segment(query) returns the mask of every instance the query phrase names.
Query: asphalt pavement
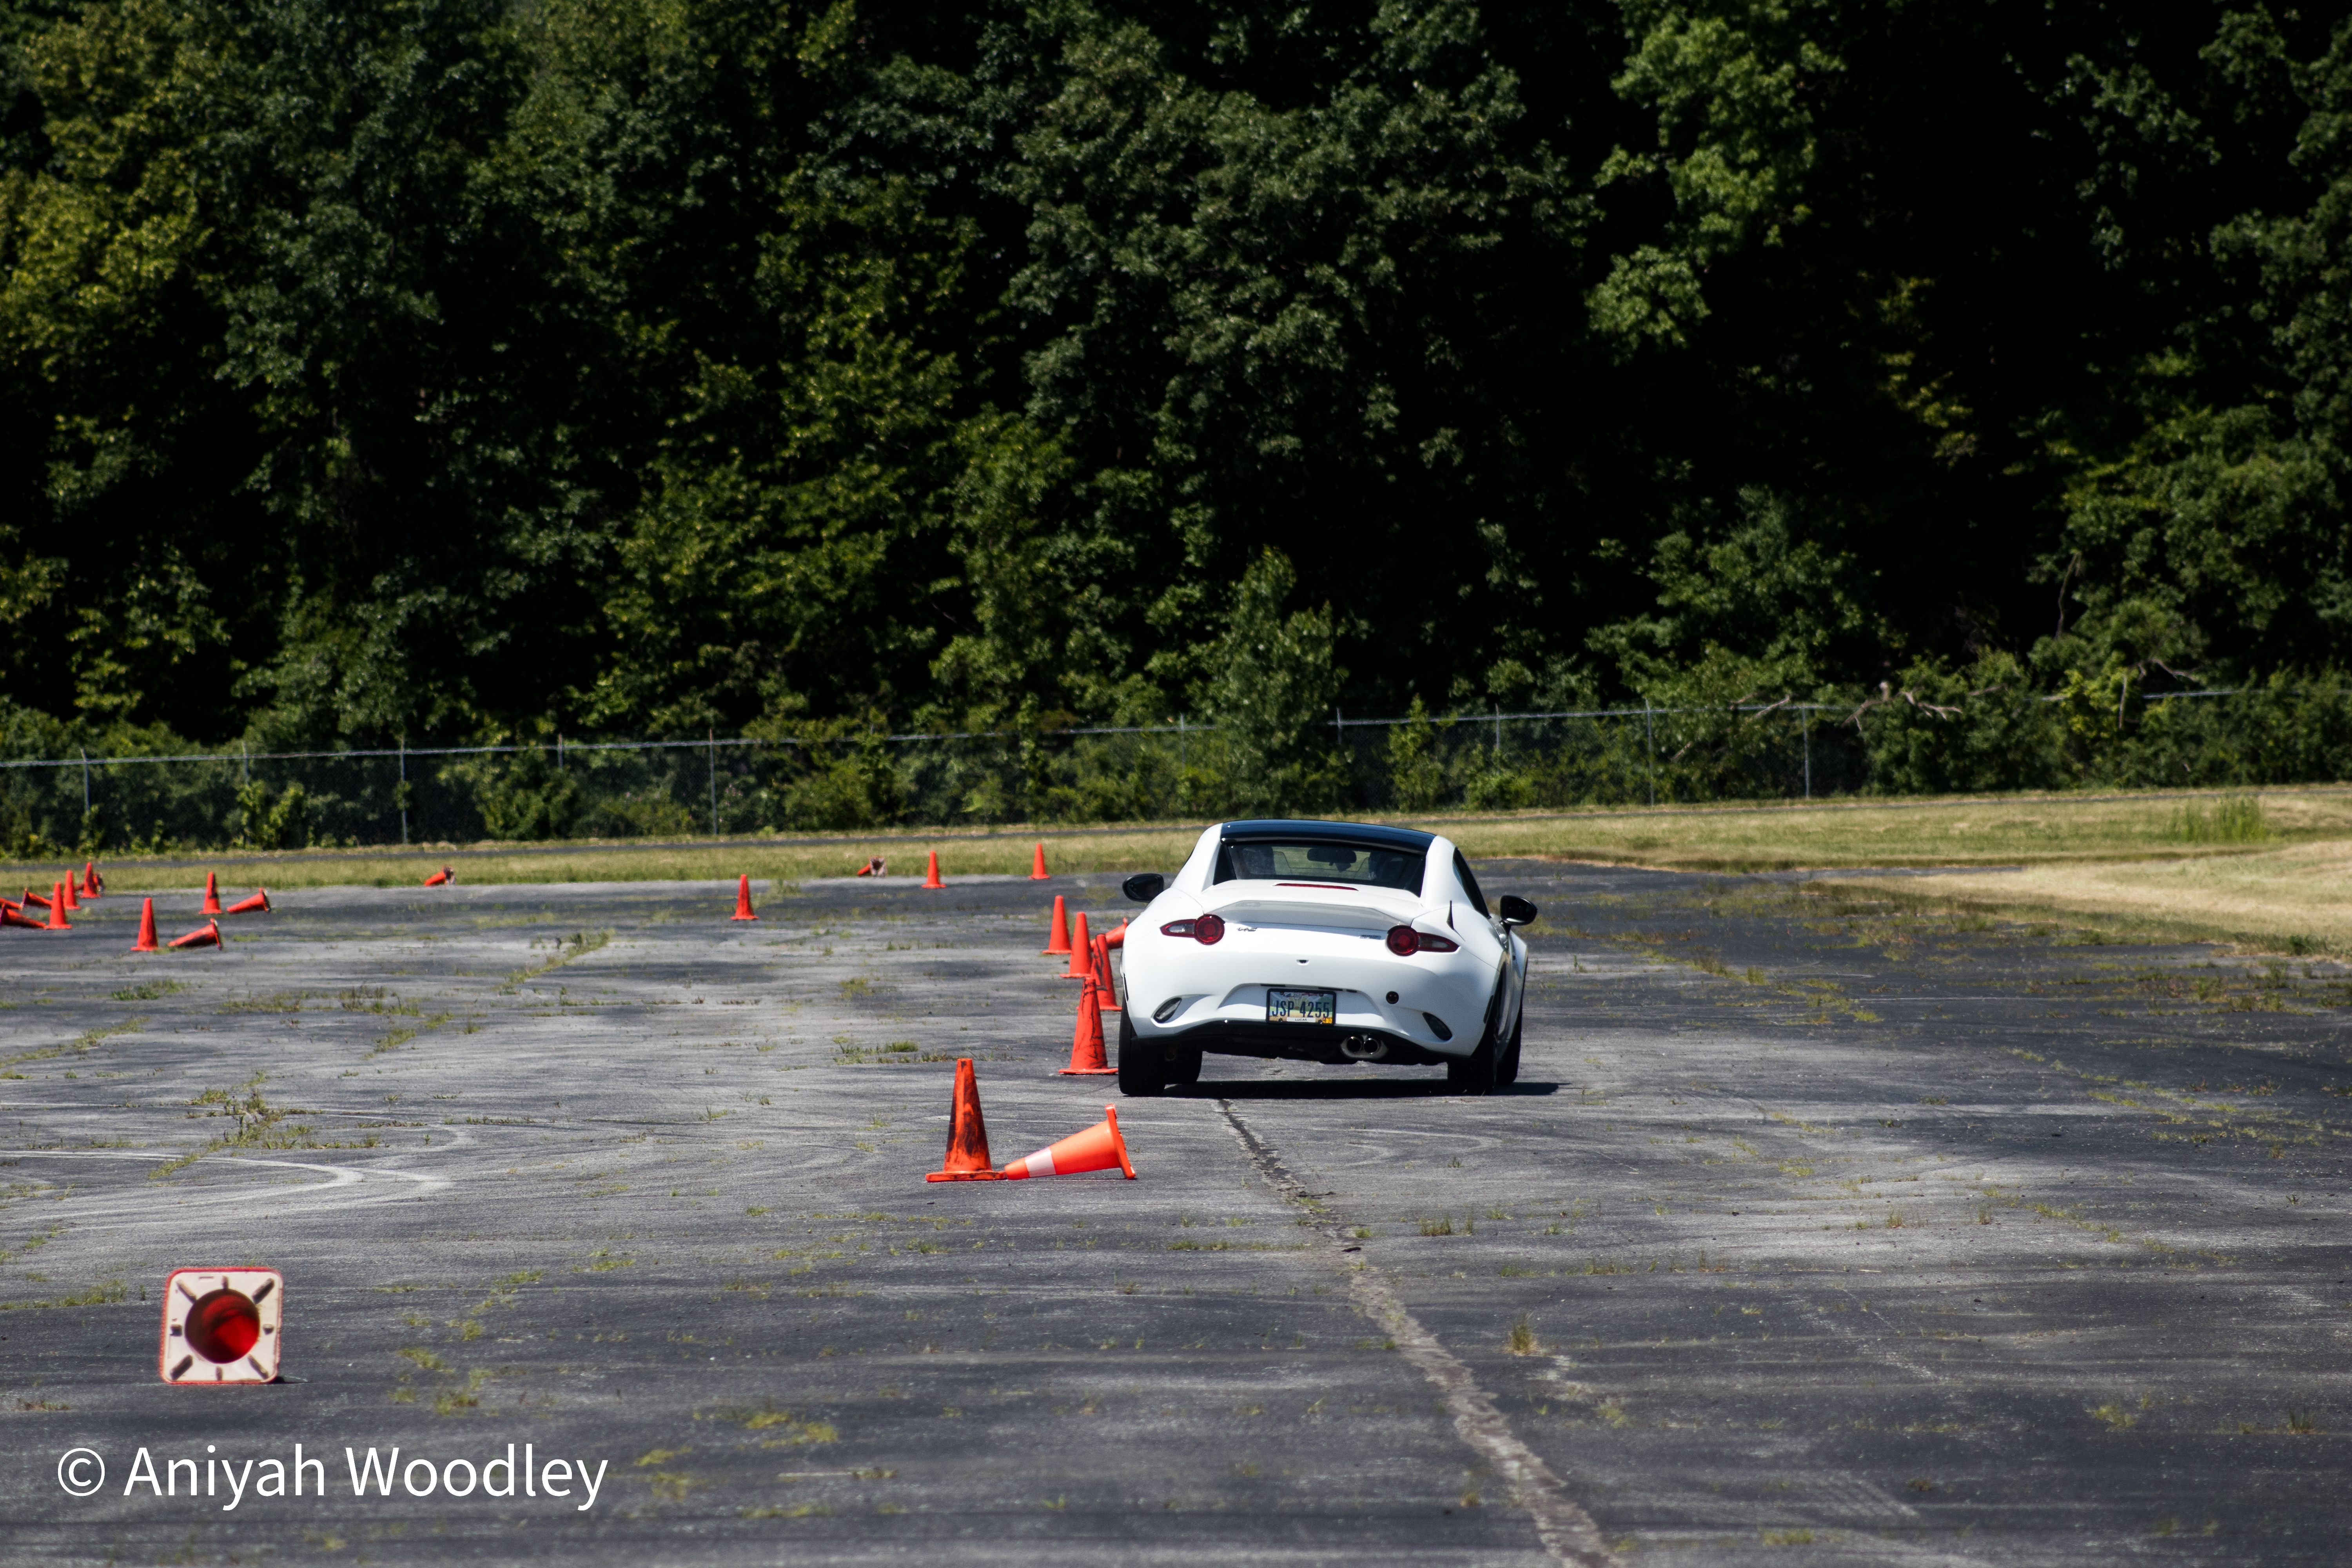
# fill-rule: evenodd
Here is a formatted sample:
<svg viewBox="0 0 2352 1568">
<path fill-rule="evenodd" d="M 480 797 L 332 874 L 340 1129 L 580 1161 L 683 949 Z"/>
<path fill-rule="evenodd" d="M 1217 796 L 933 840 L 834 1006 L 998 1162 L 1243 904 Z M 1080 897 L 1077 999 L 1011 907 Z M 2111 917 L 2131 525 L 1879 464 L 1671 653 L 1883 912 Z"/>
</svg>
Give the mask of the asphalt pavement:
<svg viewBox="0 0 2352 1568">
<path fill-rule="evenodd" d="M 1794 881 L 1489 861 L 1481 881 L 1540 904 L 1521 1082 L 1488 1100 L 1448 1096 L 1439 1071 L 1211 1060 L 1197 1088 L 1120 1101 L 1111 1079 L 1064 1077 L 1076 986 L 1039 953 L 1050 895 L 1115 921 L 1118 877 L 758 886 L 759 922 L 731 922 L 732 887 L 660 883 L 301 891 L 233 922 L 226 951 L 131 956 L 136 899 L 92 903 L 69 932 L 0 936 L 0 1534 L 8 1560 L 52 1563 L 2339 1563 L 2352 1257 L 2345 1243 L 2348 976 L 2336 964 L 2086 942 L 2076 932 L 1840 903 Z M 164 1276 L 199 1265 L 283 1270 L 285 1382 L 255 1387 L 165 1387 L 156 1372 Z M 927 1184 L 943 1152 L 953 1060 L 969 1056 L 1000 1164 L 1095 1123 L 1114 1101 L 1139 1175 Z M 194 925 L 194 894 L 162 901 L 166 937 Z"/>
</svg>

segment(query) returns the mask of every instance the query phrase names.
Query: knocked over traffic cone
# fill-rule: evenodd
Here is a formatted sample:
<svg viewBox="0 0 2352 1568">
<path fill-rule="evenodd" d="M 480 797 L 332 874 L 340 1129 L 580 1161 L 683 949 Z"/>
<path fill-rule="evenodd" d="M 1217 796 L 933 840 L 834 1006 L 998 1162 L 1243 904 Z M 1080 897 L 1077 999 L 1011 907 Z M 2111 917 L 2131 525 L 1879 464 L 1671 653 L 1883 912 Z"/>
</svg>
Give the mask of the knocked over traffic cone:
<svg viewBox="0 0 2352 1568">
<path fill-rule="evenodd" d="M 12 927 L 37 930 L 46 929 L 43 922 L 29 919 L 21 912 L 20 907 L 0 900 L 0 928 Z"/>
<path fill-rule="evenodd" d="M 1090 973 L 1091 945 L 1086 912 L 1080 911 L 1075 918 L 1069 964 L 1061 978 L 1087 979 Z"/>
<path fill-rule="evenodd" d="M 64 882 L 54 884 L 52 894 L 48 904 L 49 915 L 45 929 L 58 931 L 72 929 L 68 920 L 64 900 Z"/>
<path fill-rule="evenodd" d="M 217 915 L 223 912 L 223 907 L 218 897 L 215 874 L 208 871 L 206 880 L 203 905 L 199 912 L 205 915 Z"/>
<path fill-rule="evenodd" d="M 1036 1176 L 1063 1175 L 1118 1168 L 1129 1181 L 1138 1179 L 1119 1131 L 1115 1106 L 1106 1105 L 1106 1121 L 1086 1131 L 1063 1140 L 1004 1168 L 1002 1173 L 1007 1179 L 1018 1180 Z"/>
<path fill-rule="evenodd" d="M 216 920 L 210 920 L 205 926 L 173 940 L 169 945 L 173 950 L 187 949 L 207 945 L 220 947 L 224 945 Z"/>
<path fill-rule="evenodd" d="M 1040 955 L 1052 956 L 1066 955 L 1070 951 L 1065 896 L 1055 894 L 1046 945 Z"/>
<path fill-rule="evenodd" d="M 1046 867 L 1045 853 L 1042 841 L 1035 846 L 1033 868 L 1030 879 L 1036 880 L 1050 879 L 1050 874 Z"/>
<path fill-rule="evenodd" d="M 86 861 L 84 871 L 84 884 L 80 895 L 85 898 L 98 898 L 102 896 L 102 879 L 97 871 L 93 861 Z"/>
<path fill-rule="evenodd" d="M 50 906 L 50 900 L 31 890 L 28 887 L 23 893 L 20 902 L 20 907 L 36 907 L 45 909 Z"/>
<path fill-rule="evenodd" d="M 887 863 L 883 857 L 877 856 L 869 858 L 867 862 L 853 874 L 857 877 L 878 877 L 886 874 Z"/>
<path fill-rule="evenodd" d="M 1097 999 L 1098 1009 L 1105 1011 L 1119 1011 L 1121 1007 L 1112 978 L 1107 938 L 1097 937 L 1094 943 L 1094 971 L 1092 982 Z"/>
<path fill-rule="evenodd" d="M 1102 940 L 1109 949 L 1122 949 L 1129 923 L 1123 919 L 1120 924 L 1106 934 Z"/>
<path fill-rule="evenodd" d="M 148 897 L 143 901 L 138 938 L 132 951 L 145 952 L 161 951 L 155 927 L 152 897 Z"/>
<path fill-rule="evenodd" d="M 1097 1076 L 1111 1074 L 1116 1070 L 1107 1061 L 1104 1036 L 1095 986 L 1090 983 L 1082 989 L 1069 1064 L 1056 1076 Z"/>
<path fill-rule="evenodd" d="M 759 918 L 753 910 L 751 900 L 748 874 L 739 876 L 738 901 L 736 910 L 731 919 L 735 921 L 755 921 Z"/>
<path fill-rule="evenodd" d="M 944 889 L 945 885 L 940 876 L 937 852 L 932 850 L 929 854 L 926 879 L 921 888 L 927 890 Z"/>
<path fill-rule="evenodd" d="M 226 909 L 223 913 L 230 915 L 251 912 L 273 912 L 273 907 L 265 889 L 258 889 L 255 894 Z"/>
<path fill-rule="evenodd" d="M 434 887 L 448 884 L 454 880 L 453 874 L 446 865 L 441 869 L 424 879 L 422 886 Z"/>
<path fill-rule="evenodd" d="M 942 1170 L 926 1175 L 927 1182 L 995 1180 L 1005 1179 L 992 1169 L 971 1058 L 959 1058 L 956 1067 L 947 1156 Z"/>
<path fill-rule="evenodd" d="M 171 1384 L 265 1384 L 276 1381 L 279 1372 L 284 1279 L 275 1268 L 176 1268 L 166 1278 L 158 1367 L 161 1379 Z"/>
</svg>

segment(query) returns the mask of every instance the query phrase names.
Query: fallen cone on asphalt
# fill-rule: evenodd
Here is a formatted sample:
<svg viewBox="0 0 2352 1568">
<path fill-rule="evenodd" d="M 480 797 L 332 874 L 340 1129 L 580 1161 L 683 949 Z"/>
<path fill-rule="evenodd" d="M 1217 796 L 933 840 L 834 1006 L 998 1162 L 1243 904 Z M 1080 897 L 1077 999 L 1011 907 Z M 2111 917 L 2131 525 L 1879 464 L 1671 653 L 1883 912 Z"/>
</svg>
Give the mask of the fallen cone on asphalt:
<svg viewBox="0 0 2352 1568">
<path fill-rule="evenodd" d="M 48 903 L 48 919 L 44 929 L 60 931 L 72 929 L 67 916 L 67 911 L 64 903 L 64 882 L 54 884 L 52 894 Z"/>
<path fill-rule="evenodd" d="M 1115 1106 L 1106 1105 L 1106 1121 L 1084 1131 L 1060 1141 L 1003 1168 L 1003 1178 L 1017 1180 L 1038 1176 L 1066 1175 L 1115 1168 L 1123 1172 L 1127 1180 L 1138 1179 L 1120 1133 Z"/>
<path fill-rule="evenodd" d="M 0 900 L 0 928 L 12 927 L 37 930 L 47 929 L 42 922 L 29 919 L 21 912 L 21 908 Z"/>
<path fill-rule="evenodd" d="M 28 887 L 24 892 L 19 902 L 19 908 L 31 907 L 47 909 L 50 905 L 50 900 L 31 890 Z"/>
<path fill-rule="evenodd" d="M 1067 925 L 1065 896 L 1055 894 L 1046 944 L 1040 955 L 1050 956 L 1066 955 L 1071 951 Z"/>
<path fill-rule="evenodd" d="M 205 926 L 191 931 L 173 941 L 169 945 L 173 950 L 190 949 L 208 945 L 218 947 L 224 946 L 222 936 L 216 920 L 208 920 Z"/>
<path fill-rule="evenodd" d="M 85 898 L 98 898 L 102 896 L 103 879 L 95 868 L 94 861 L 86 861 L 84 871 L 84 884 L 80 895 Z"/>
<path fill-rule="evenodd" d="M 424 879 L 422 885 L 425 887 L 434 887 L 446 885 L 455 880 L 451 870 L 446 865 L 441 869 Z"/>
<path fill-rule="evenodd" d="M 1070 1060 L 1056 1076 L 1098 1076 L 1115 1072 L 1107 1060 L 1105 1042 L 1096 990 L 1091 981 L 1081 991 Z"/>
<path fill-rule="evenodd" d="M 275 912 L 265 888 L 257 889 L 255 894 L 226 909 L 222 912 L 228 915 L 254 912 Z"/>
<path fill-rule="evenodd" d="M 1097 995 L 1098 1009 L 1102 1011 L 1122 1011 L 1113 983 L 1107 938 L 1097 937 L 1094 942 L 1094 971 L 1091 983 Z"/>
<path fill-rule="evenodd" d="M 937 851 L 929 851 L 929 855 L 927 874 L 922 888 L 927 890 L 944 889 L 945 885 L 940 876 Z"/>
<path fill-rule="evenodd" d="M 167 1277 L 158 1367 L 163 1381 L 173 1384 L 268 1384 L 278 1377 L 283 1291 L 282 1276 L 274 1268 L 175 1269 Z"/>
<path fill-rule="evenodd" d="M 1076 915 L 1071 941 L 1070 963 L 1061 978 L 1087 980 L 1090 973 L 1091 944 L 1086 913 L 1082 911 Z"/>
<path fill-rule="evenodd" d="M 731 919 L 738 921 L 759 920 L 751 906 L 748 874 L 739 876 L 738 900 L 736 910 Z"/>
<path fill-rule="evenodd" d="M 133 951 L 142 952 L 161 952 L 154 921 L 153 901 L 152 896 L 143 900 L 138 936 Z"/>
<path fill-rule="evenodd" d="M 207 871 L 203 906 L 199 912 L 205 915 L 217 915 L 223 912 L 223 907 L 218 897 L 215 875 Z"/>
<path fill-rule="evenodd" d="M 857 877 L 878 877 L 886 874 L 887 862 L 883 857 L 871 857 L 866 864 L 853 874 Z"/>
<path fill-rule="evenodd" d="M 1036 845 L 1030 879 L 1036 880 L 1051 879 L 1046 865 L 1044 847 L 1041 842 Z"/>
<path fill-rule="evenodd" d="M 1129 923 L 1123 919 L 1120 924 L 1106 934 L 1102 940 L 1109 949 L 1122 949 Z"/>
<path fill-rule="evenodd" d="M 971 1058 L 959 1058 L 956 1067 L 947 1156 L 942 1170 L 926 1175 L 927 1182 L 998 1180 L 1004 1179 L 992 1168 Z"/>
</svg>

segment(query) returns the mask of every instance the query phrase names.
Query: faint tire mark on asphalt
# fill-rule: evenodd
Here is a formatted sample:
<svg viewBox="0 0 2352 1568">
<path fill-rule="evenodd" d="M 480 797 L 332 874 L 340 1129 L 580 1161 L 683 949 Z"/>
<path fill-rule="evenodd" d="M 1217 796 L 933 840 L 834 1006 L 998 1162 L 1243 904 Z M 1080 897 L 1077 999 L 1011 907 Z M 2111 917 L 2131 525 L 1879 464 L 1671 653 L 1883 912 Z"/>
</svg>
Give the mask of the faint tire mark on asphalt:
<svg viewBox="0 0 2352 1568">
<path fill-rule="evenodd" d="M 1289 1173 L 1278 1156 L 1247 1127 L 1229 1100 L 1214 1101 L 1251 1163 L 1332 1245 L 1353 1297 L 1367 1314 L 1387 1330 L 1401 1351 L 1439 1392 L 1459 1436 L 1510 1484 L 1517 1502 L 1529 1512 L 1541 1542 L 1557 1560 L 1583 1568 L 1613 1568 L 1620 1561 L 1608 1549 L 1592 1520 L 1572 1501 L 1545 1463 L 1517 1436 L 1489 1394 L 1478 1386 L 1470 1370 L 1416 1321 L 1353 1243 L 1322 1215 L 1313 1199 Z"/>
</svg>

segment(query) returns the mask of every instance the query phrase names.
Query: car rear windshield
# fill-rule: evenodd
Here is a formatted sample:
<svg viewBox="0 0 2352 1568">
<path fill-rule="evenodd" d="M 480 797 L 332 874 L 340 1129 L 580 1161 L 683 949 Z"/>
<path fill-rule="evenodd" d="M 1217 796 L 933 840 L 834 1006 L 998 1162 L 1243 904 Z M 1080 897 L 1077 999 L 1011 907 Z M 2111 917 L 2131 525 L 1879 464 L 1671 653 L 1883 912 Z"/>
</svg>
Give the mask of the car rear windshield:
<svg viewBox="0 0 2352 1568">
<path fill-rule="evenodd" d="M 1423 851 L 1331 840 L 1251 839 L 1221 843 L 1216 863 L 1214 882 L 1248 879 L 1373 886 L 1418 894 L 1423 882 L 1426 857 Z"/>
</svg>

